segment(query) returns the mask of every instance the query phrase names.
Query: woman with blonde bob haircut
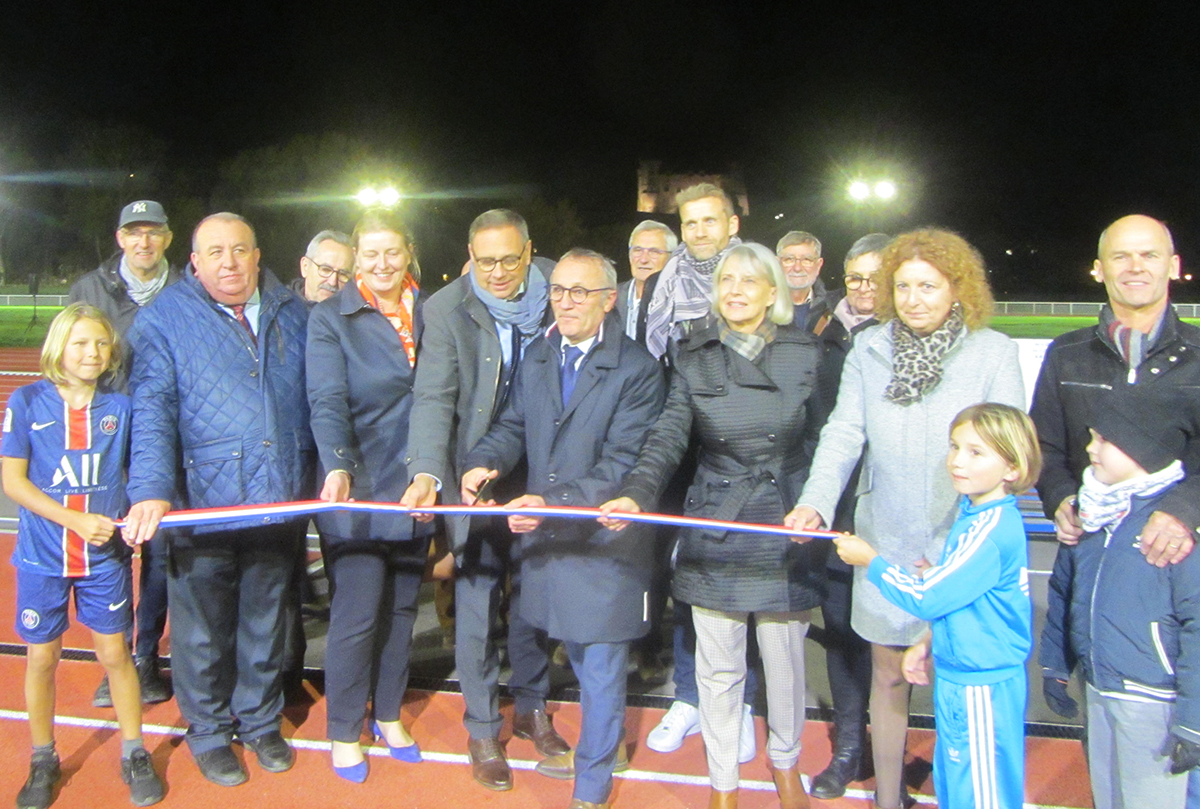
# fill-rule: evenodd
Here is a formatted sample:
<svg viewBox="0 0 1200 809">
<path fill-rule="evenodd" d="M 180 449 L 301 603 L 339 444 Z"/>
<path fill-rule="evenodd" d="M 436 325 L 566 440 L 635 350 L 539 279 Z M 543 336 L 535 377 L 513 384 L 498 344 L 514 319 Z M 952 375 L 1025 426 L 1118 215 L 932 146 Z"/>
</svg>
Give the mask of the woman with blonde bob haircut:
<svg viewBox="0 0 1200 809">
<path fill-rule="evenodd" d="M 601 506 L 601 512 L 651 510 L 688 449 L 694 433 L 700 447 L 698 467 L 684 503 L 687 516 L 779 525 L 804 483 L 809 453 L 817 427 L 815 387 L 821 351 L 815 337 L 791 324 L 793 309 L 781 266 L 773 253 L 761 244 L 745 243 L 731 248 L 713 272 L 713 318 L 679 343 L 666 404 L 621 491 L 622 496 Z M 782 809 L 804 809 L 809 803 L 797 768 L 806 707 L 804 649 L 810 610 L 821 604 L 827 548 L 821 544 L 797 545 L 781 535 L 692 530 L 680 533 L 671 592 L 678 603 L 691 605 L 696 637 L 696 675 L 700 723 L 707 754 L 711 787 L 709 809 L 731 809 L 737 805 L 748 626 L 754 626 L 764 666 L 768 715 L 768 753 Z M 626 523 L 602 518 L 606 526 L 620 530 Z"/>
<path fill-rule="evenodd" d="M 830 525 L 839 499 L 857 463 L 862 460 L 854 522 L 856 532 L 881 555 L 902 564 L 912 574 L 939 558 L 957 512 L 958 497 L 945 470 L 945 437 L 955 416 L 969 406 L 987 401 L 1025 408 L 1025 395 L 1015 342 L 985 326 L 992 312 L 993 300 L 980 254 L 960 235 L 929 227 L 897 236 L 881 253 L 877 314 L 882 323 L 858 335 L 844 365 L 835 408 L 823 429 L 804 490 L 784 524 L 801 531 Z M 910 688 L 900 672 L 903 651 L 923 636 L 929 625 L 888 602 L 860 568 L 854 569 L 851 627 L 872 645 L 871 724 L 877 807 L 895 809 L 909 800 L 901 788 Z"/>
<path fill-rule="evenodd" d="M 81 320 L 85 319 L 94 321 L 102 327 L 107 334 L 112 353 L 107 368 L 99 380 L 106 385 L 112 383 L 120 366 L 122 354 L 119 337 L 113 325 L 106 315 L 96 307 L 83 303 L 73 303 L 66 307 L 52 322 L 41 351 L 39 367 L 44 377 L 56 385 L 65 385 L 67 381 L 62 372 L 62 358 L 65 352 L 72 328 Z"/>
<path fill-rule="evenodd" d="M 722 259 L 713 276 L 712 302 L 711 311 L 714 316 L 719 318 L 723 316 L 720 307 L 720 279 L 727 268 L 742 267 L 750 269 L 769 285 L 775 292 L 774 300 L 768 305 L 764 318 L 777 325 L 792 324 L 794 311 L 787 293 L 788 288 L 786 276 L 776 256 L 767 248 L 761 244 L 749 242 L 731 248 Z"/>
</svg>

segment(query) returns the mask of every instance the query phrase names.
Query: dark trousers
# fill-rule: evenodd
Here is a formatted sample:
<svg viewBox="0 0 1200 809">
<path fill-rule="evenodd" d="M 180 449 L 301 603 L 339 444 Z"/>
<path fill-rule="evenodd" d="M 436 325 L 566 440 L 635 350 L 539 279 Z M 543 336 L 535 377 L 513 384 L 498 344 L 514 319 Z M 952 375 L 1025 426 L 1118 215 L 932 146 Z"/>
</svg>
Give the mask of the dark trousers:
<svg viewBox="0 0 1200 809">
<path fill-rule="evenodd" d="M 157 658 L 166 623 L 168 602 L 168 553 L 166 544 L 169 540 L 161 531 L 157 537 L 141 546 L 141 564 L 139 580 L 139 594 L 135 617 L 136 631 L 135 656 L 139 659 Z"/>
<path fill-rule="evenodd" d="M 580 737 L 574 753 L 575 779 L 573 798 L 594 803 L 606 803 L 612 790 L 612 773 L 616 764 L 618 748 L 623 736 L 629 643 L 597 643 L 587 644 L 567 641 L 565 648 L 580 685 L 580 701 L 582 717 Z"/>
<path fill-rule="evenodd" d="M 418 593 L 424 566 L 424 552 L 415 553 L 414 546 L 427 547 L 427 541 L 356 543 L 343 551 L 336 543 L 329 544 L 326 563 L 331 589 L 331 612 L 327 638 L 326 663 L 327 736 L 330 740 L 349 743 L 359 741 L 369 699 L 372 703 L 374 719 L 385 722 L 397 721 L 408 682 L 413 629 L 417 614 Z"/>
<path fill-rule="evenodd" d="M 189 726 L 186 737 L 194 755 L 230 744 L 235 733 L 245 741 L 279 729 L 283 698 L 280 678 L 284 632 L 283 607 L 293 564 L 295 525 L 285 524 L 200 535 L 172 545 L 168 586 L 173 625 L 172 670 L 177 702 Z"/>
<path fill-rule="evenodd" d="M 511 593 L 508 630 L 508 653 L 512 671 L 508 684 L 518 714 L 544 708 L 549 688 L 549 657 L 547 636 L 520 616 L 520 586 L 518 544 L 500 521 L 496 520 L 473 532 L 458 559 L 459 565 L 455 586 L 456 665 L 466 708 L 464 723 L 472 740 L 498 737 L 502 722 L 499 710 L 499 687 L 500 659 L 490 631 L 497 615 L 504 585 L 511 573 Z"/>
<path fill-rule="evenodd" d="M 307 523 L 297 529 L 297 536 L 293 548 L 293 566 L 288 587 L 285 594 L 285 626 L 284 633 L 283 670 L 285 678 L 298 684 L 303 676 L 307 646 L 301 609 L 302 595 L 307 583 Z"/>
<path fill-rule="evenodd" d="M 831 564 L 827 570 L 827 595 L 821 607 L 824 624 L 822 639 L 826 652 L 827 671 L 832 698 L 836 736 L 835 750 L 861 748 L 864 738 L 871 679 L 871 657 L 870 644 L 859 636 L 850 626 L 853 572 L 846 566 Z"/>
<path fill-rule="evenodd" d="M 674 693 L 673 699 L 684 702 L 695 707 L 699 707 L 699 695 L 696 680 L 696 667 L 695 654 L 696 638 L 691 605 L 675 600 L 674 605 L 674 633 L 673 637 L 674 667 L 673 673 Z M 744 703 L 752 706 L 759 692 L 761 680 L 758 671 L 759 651 L 754 633 L 748 633 L 746 675 L 743 699 Z"/>
</svg>

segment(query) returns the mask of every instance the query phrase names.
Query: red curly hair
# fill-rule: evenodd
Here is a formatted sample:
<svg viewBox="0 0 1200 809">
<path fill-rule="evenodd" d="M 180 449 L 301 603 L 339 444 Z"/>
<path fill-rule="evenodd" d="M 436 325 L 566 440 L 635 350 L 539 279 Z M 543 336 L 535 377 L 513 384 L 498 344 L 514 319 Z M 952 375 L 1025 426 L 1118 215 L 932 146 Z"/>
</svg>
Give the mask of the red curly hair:
<svg viewBox="0 0 1200 809">
<path fill-rule="evenodd" d="M 878 276 L 878 285 L 876 315 L 880 322 L 887 322 L 896 316 L 893 298 L 893 278 L 899 267 L 907 261 L 916 260 L 927 262 L 946 277 L 961 308 L 961 313 L 969 331 L 985 327 L 993 314 L 994 302 L 981 254 L 962 237 L 950 231 L 936 228 L 924 228 L 897 235 L 881 253 L 881 266 Z"/>
</svg>

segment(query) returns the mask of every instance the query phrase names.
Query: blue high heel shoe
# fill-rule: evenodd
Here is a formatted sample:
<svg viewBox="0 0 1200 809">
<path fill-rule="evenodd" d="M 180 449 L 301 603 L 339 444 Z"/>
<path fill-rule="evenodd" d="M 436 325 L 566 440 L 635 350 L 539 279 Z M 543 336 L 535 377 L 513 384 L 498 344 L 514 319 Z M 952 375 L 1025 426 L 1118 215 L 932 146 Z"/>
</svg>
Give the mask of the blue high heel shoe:
<svg viewBox="0 0 1200 809">
<path fill-rule="evenodd" d="M 333 769 L 336 775 L 348 781 L 355 783 L 364 783 L 368 775 L 368 765 L 365 759 L 363 761 L 351 766 L 341 767 L 333 765 Z"/>
<path fill-rule="evenodd" d="M 376 737 L 383 740 L 389 751 L 391 757 L 396 760 L 408 763 L 421 763 L 423 760 L 419 746 L 416 742 L 408 746 L 402 747 L 395 747 L 391 746 L 381 729 L 377 721 L 372 725 Z"/>
</svg>

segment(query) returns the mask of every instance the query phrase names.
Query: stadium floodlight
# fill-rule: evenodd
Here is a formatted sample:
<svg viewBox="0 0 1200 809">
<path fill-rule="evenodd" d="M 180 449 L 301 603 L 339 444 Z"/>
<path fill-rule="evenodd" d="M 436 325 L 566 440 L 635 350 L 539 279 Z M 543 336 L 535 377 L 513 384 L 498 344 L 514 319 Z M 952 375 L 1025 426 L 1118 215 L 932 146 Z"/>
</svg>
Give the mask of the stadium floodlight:
<svg viewBox="0 0 1200 809">
<path fill-rule="evenodd" d="M 388 207 L 395 206 L 399 201 L 401 196 L 399 191 L 393 187 L 389 186 L 379 191 L 378 196 L 378 200 L 379 204 Z"/>
<path fill-rule="evenodd" d="M 374 188 L 367 187 L 363 189 L 355 196 L 359 203 L 366 207 L 371 207 L 379 202 L 379 195 Z"/>
<path fill-rule="evenodd" d="M 856 180 L 849 185 L 848 192 L 852 199 L 859 202 L 865 201 L 870 196 L 871 190 L 869 185 L 865 182 L 860 180 Z"/>
<path fill-rule="evenodd" d="M 876 197 L 882 200 L 887 201 L 892 199 L 896 196 L 897 190 L 895 183 L 885 179 L 877 182 L 874 187 L 874 193 Z"/>
</svg>

